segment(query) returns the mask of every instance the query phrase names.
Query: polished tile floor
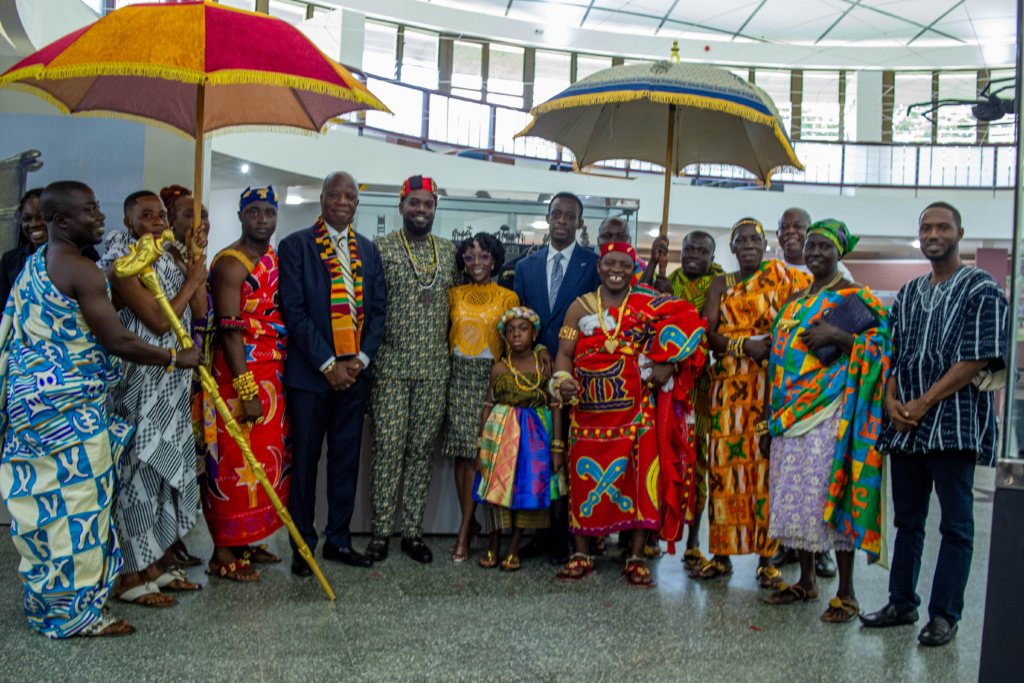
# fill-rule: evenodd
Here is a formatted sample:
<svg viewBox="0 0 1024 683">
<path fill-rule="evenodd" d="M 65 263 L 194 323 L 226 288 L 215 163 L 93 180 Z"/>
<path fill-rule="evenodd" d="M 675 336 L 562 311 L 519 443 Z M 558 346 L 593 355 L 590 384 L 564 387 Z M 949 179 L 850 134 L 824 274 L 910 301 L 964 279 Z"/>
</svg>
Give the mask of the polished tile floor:
<svg viewBox="0 0 1024 683">
<path fill-rule="evenodd" d="M 755 558 L 736 558 L 734 576 L 704 583 L 688 580 L 677 557 L 666 556 L 656 563 L 657 590 L 631 590 L 620 576 L 621 564 L 607 556 L 598 561 L 596 575 L 579 584 L 563 585 L 546 562 L 534 560 L 512 575 L 476 567 L 484 539 L 477 540 L 471 563 L 455 566 L 447 558 L 451 537 L 428 538 L 436 558 L 433 565 L 420 566 L 401 554 L 394 539 L 390 559 L 366 571 L 323 562 L 339 599 L 328 603 L 315 579 L 294 579 L 285 564 L 269 567 L 256 585 L 243 585 L 205 576 L 202 566 L 189 571 L 191 579 L 207 585 L 202 592 L 184 596 L 176 607 L 162 610 L 112 603 L 114 615 L 130 619 L 140 631 L 128 638 L 52 642 L 30 630 L 23 619 L 21 585 L 14 571 L 18 557 L 11 542 L 0 543 L 0 564 L 7 578 L 0 585 L 0 630 L 3 634 L 0 681 L 134 682 L 421 681 L 654 681 L 783 683 L 901 681 L 940 683 L 977 680 L 991 517 L 992 470 L 979 469 L 975 488 L 976 534 L 974 561 L 960 633 L 948 647 L 928 650 L 916 644 L 919 625 L 874 632 L 855 625 L 826 625 L 818 620 L 834 590 L 835 580 L 823 580 L 821 602 L 789 607 L 764 606 L 754 578 Z M 856 570 L 856 588 L 863 607 L 874 610 L 886 602 L 887 571 L 866 565 L 861 555 Z M 937 500 L 933 501 L 919 591 L 926 606 L 939 538 Z M 212 546 L 202 521 L 186 540 L 193 553 L 208 557 Z M 270 539 L 270 550 L 289 556 L 284 530 Z M 787 580 L 796 581 L 796 567 L 783 570 Z M 366 537 L 356 539 L 356 548 L 365 547 Z"/>
</svg>

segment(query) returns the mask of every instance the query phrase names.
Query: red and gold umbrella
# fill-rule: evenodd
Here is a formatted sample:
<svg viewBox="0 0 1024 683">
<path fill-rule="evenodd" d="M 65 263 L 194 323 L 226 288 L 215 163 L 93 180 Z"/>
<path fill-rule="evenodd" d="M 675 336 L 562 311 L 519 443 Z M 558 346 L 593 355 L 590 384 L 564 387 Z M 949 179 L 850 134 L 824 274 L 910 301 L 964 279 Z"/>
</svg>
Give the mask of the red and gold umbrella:
<svg viewBox="0 0 1024 683">
<path fill-rule="evenodd" d="M 229 132 L 282 131 L 316 134 L 325 132 L 329 122 L 346 113 L 365 109 L 390 110 L 346 69 L 325 55 L 296 28 L 282 20 L 213 3 L 190 1 L 131 5 L 115 11 L 33 53 L 0 76 L 0 87 L 28 92 L 43 98 L 66 114 L 135 120 L 169 130 L 185 137 L 198 140 Z M 202 145 L 197 142 L 195 176 L 195 227 L 201 214 Z"/>
</svg>

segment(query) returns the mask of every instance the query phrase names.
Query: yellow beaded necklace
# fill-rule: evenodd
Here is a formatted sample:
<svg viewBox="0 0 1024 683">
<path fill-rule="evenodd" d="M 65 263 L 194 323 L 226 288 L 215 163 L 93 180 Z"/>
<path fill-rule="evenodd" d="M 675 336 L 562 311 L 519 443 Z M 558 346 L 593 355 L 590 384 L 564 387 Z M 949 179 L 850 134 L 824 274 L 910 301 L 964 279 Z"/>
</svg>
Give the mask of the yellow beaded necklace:
<svg viewBox="0 0 1024 683">
<path fill-rule="evenodd" d="M 535 371 L 539 378 L 537 384 L 531 384 L 526 378 L 524 374 L 520 372 L 514 367 L 511 356 L 511 351 L 509 351 L 506 357 L 505 362 L 512 375 L 517 387 L 526 392 L 530 392 L 538 390 L 543 381 L 540 370 L 539 361 L 539 350 L 534 350 Z"/>
</svg>

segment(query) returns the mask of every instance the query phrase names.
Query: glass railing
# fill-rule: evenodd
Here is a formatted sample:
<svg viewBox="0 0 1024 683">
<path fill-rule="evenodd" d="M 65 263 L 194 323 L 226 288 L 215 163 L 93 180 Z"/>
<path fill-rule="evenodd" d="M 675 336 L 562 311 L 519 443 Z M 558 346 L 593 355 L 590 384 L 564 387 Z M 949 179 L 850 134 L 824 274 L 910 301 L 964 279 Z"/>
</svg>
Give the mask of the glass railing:
<svg viewBox="0 0 1024 683">
<path fill-rule="evenodd" d="M 345 117 L 347 124 L 409 142 L 457 153 L 463 151 L 475 157 L 508 162 L 517 159 L 552 162 L 570 168 L 574 160 L 571 151 L 548 141 L 530 137 L 513 139 L 514 135 L 529 125 L 532 116 L 526 111 L 449 95 L 370 75 L 366 84 L 396 115 L 368 111 L 363 118 L 356 114 Z M 1013 186 L 1015 177 L 1013 145 L 908 145 L 872 143 L 794 142 L 795 151 L 805 170 L 776 172 L 771 181 L 834 186 L 1007 189 Z M 686 167 L 681 175 L 687 177 L 755 182 L 754 176 L 743 169 L 727 165 L 697 164 Z M 646 162 L 611 159 L 594 165 L 593 171 L 623 175 L 664 172 L 660 166 Z"/>
</svg>

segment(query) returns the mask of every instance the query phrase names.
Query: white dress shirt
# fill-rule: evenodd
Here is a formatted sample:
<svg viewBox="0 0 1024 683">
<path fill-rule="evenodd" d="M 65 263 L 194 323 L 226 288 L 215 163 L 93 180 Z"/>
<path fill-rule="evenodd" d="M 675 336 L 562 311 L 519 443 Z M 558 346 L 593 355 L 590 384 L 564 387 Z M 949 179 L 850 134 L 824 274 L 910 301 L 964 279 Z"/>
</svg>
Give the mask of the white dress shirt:
<svg viewBox="0 0 1024 683">
<path fill-rule="evenodd" d="M 330 225 L 324 222 L 334 247 L 336 256 L 342 264 L 344 270 L 351 272 L 350 254 L 348 244 L 349 233 L 350 227 L 343 234 Z M 366 369 L 370 364 L 370 359 L 364 352 L 359 351 L 357 356 Z M 332 361 L 337 359 L 332 356 L 323 363 L 320 367 L 321 372 L 325 371 Z M 356 316 L 356 310 L 353 300 L 350 309 L 354 323 Z M 349 283 L 346 281 L 346 289 L 350 297 L 352 293 L 349 289 Z M 354 284 L 352 288 L 354 291 Z"/>
<path fill-rule="evenodd" d="M 570 245 L 559 251 L 549 244 L 546 266 L 547 282 L 546 291 L 550 293 L 551 282 L 554 265 L 555 256 L 560 253 L 563 257 L 562 263 L 563 275 L 567 274 L 569 264 L 576 248 L 576 243 L 574 240 Z M 563 286 L 565 282 L 563 278 Z"/>
</svg>

